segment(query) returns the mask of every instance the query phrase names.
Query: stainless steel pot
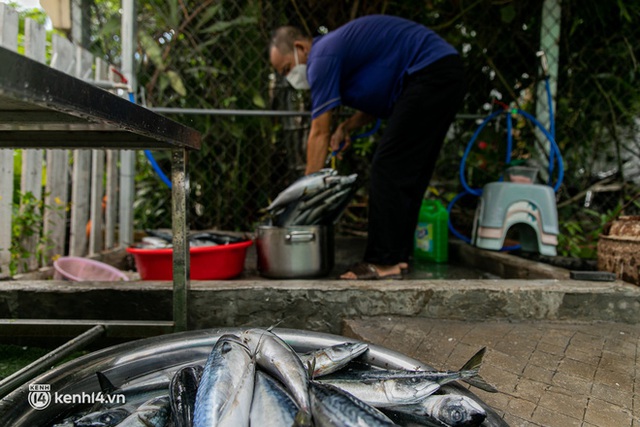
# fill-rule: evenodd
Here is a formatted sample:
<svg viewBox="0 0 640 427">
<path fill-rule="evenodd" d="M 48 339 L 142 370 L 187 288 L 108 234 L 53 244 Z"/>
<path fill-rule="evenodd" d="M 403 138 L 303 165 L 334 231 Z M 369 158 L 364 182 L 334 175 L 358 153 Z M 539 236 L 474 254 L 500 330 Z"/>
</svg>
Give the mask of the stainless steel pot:
<svg viewBox="0 0 640 427">
<path fill-rule="evenodd" d="M 287 227 L 259 226 L 256 234 L 257 268 L 260 274 L 264 277 L 282 279 L 298 279 L 325 276 L 329 274 L 334 265 L 334 227 L 316 225 L 318 226 L 291 226 Z"/>
</svg>

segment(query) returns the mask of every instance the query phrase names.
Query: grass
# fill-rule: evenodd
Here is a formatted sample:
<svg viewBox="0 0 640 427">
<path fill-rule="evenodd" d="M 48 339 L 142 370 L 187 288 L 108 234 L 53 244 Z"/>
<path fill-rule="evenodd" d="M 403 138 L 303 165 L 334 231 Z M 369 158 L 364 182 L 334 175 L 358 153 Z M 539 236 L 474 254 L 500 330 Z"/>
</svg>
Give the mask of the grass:
<svg viewBox="0 0 640 427">
<path fill-rule="evenodd" d="M 52 350 L 42 348 L 0 344 L 0 379 L 5 378 L 50 352 Z M 63 360 L 58 364 L 62 364 L 87 353 L 85 352 L 75 352 Z"/>
</svg>

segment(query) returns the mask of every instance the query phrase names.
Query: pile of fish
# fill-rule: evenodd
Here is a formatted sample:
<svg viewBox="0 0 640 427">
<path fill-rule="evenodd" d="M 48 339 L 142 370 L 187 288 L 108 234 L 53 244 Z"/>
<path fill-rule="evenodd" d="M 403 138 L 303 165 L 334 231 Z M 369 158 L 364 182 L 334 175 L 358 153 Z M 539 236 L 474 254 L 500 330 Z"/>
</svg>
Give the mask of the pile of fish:
<svg viewBox="0 0 640 427">
<path fill-rule="evenodd" d="M 459 371 L 430 371 L 386 370 L 373 367 L 357 359 L 369 349 L 365 343 L 345 343 L 303 354 L 297 353 L 282 339 L 268 329 L 247 329 L 235 334 L 222 335 L 217 341 L 204 365 L 183 366 L 170 376 L 150 384 L 116 388 L 103 373 L 97 373 L 104 396 L 124 396 L 126 403 L 118 405 L 104 403 L 68 418 L 52 427 L 142 427 L 283 426 L 480 426 L 487 416 L 485 409 L 476 401 L 463 394 L 443 393 L 441 386 L 452 381 L 462 380 L 488 391 L 497 391 L 477 374 L 485 349 L 481 349 Z"/>
<path fill-rule="evenodd" d="M 238 243 L 249 240 L 248 238 L 239 237 L 226 234 L 207 232 L 201 232 L 191 233 L 186 237 L 190 247 L 227 245 L 229 244 Z M 157 249 L 172 248 L 173 236 L 170 231 L 156 230 L 145 230 L 146 235 L 136 247 L 142 249 Z"/>
<path fill-rule="evenodd" d="M 351 199 L 356 189 L 355 185 L 357 174 L 346 176 L 339 176 L 337 170 L 327 168 L 300 178 L 280 193 L 266 209 L 271 218 L 271 224 L 278 227 L 320 225 L 333 225 L 339 218 Z"/>
</svg>

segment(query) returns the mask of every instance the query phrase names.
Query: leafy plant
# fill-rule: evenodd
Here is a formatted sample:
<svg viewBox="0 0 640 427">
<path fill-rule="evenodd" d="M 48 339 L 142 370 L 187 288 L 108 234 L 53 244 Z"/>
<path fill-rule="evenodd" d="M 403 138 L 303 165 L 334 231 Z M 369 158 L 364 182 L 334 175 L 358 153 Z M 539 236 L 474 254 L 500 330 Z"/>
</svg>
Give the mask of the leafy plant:
<svg viewBox="0 0 640 427">
<path fill-rule="evenodd" d="M 35 256 L 39 259 L 51 243 L 49 236 L 45 235 L 41 232 L 44 221 L 44 217 L 43 212 L 45 207 L 57 210 L 65 209 L 65 206 L 61 205 L 53 207 L 46 206 L 42 200 L 38 199 L 30 192 L 19 193 L 19 204 L 14 204 L 12 218 L 11 238 L 9 272 L 12 276 L 19 272 L 27 270 L 27 261 Z M 34 236 L 37 236 L 35 249 L 28 248 L 23 243 Z"/>
<path fill-rule="evenodd" d="M 587 259 L 593 259 L 597 257 L 597 246 L 598 236 L 601 234 L 602 228 L 607 221 L 608 215 L 602 215 L 595 211 L 591 210 L 584 210 L 582 213 L 592 218 L 592 221 L 586 221 L 583 219 L 573 219 L 563 222 L 561 231 L 558 237 L 558 243 L 557 250 L 559 255 L 575 257 Z M 600 226 L 587 231 L 586 227 L 595 221 L 599 221 Z"/>
<path fill-rule="evenodd" d="M 637 195 L 623 205 L 619 204 L 613 208 L 605 211 L 604 213 L 591 209 L 584 208 L 572 215 L 569 220 L 563 221 L 560 225 L 560 233 L 558 237 L 558 243 L 557 250 L 560 255 L 580 258 L 585 259 L 593 259 L 597 258 L 597 245 L 599 237 L 603 234 L 608 234 L 607 230 L 611 223 L 628 209 L 638 209 Z"/>
</svg>

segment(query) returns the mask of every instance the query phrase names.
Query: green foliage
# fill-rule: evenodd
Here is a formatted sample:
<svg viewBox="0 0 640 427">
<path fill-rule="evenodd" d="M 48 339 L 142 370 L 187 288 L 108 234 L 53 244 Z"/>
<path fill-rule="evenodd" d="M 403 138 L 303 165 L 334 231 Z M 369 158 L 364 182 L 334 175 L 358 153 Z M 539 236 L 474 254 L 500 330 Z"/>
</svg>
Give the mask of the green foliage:
<svg viewBox="0 0 640 427">
<path fill-rule="evenodd" d="M 11 245 L 9 249 L 11 257 L 9 268 L 9 274 L 14 276 L 17 272 L 22 262 L 23 266 L 26 271 L 26 260 L 30 258 L 34 254 L 22 244 L 24 237 L 30 237 L 39 233 L 43 222 L 42 209 L 42 202 L 36 199 L 32 193 L 29 192 L 24 194 L 19 194 L 20 204 L 14 206 L 12 218 L 11 241 Z"/>
<path fill-rule="evenodd" d="M 600 234 L 608 234 L 608 228 L 612 222 L 621 216 L 640 211 L 640 191 L 631 196 L 623 198 L 624 203 L 620 202 L 610 209 L 603 209 L 597 210 L 584 207 L 578 210 L 571 206 L 566 206 L 559 208 L 559 216 L 566 219 L 560 224 L 561 230 L 558 240 L 558 251 L 560 255 L 576 257 L 586 259 L 597 259 L 597 245 Z"/>
<path fill-rule="evenodd" d="M 90 49 L 96 56 L 101 57 L 107 62 L 115 65 L 121 63 L 121 46 L 122 40 L 120 39 L 121 25 L 121 14 L 120 9 L 121 5 L 121 1 L 97 0 L 90 3 L 91 10 L 90 16 L 92 32 Z"/>
<path fill-rule="evenodd" d="M 136 169 L 138 172 L 135 177 L 136 189 L 136 197 L 134 201 L 134 224 L 138 229 L 155 228 L 171 228 L 171 191 L 160 179 L 148 165 L 146 158 L 142 152 L 138 152 L 136 159 Z M 157 162 L 162 169 L 166 176 L 170 176 L 170 157 L 165 153 L 154 152 L 153 154 Z"/>
<path fill-rule="evenodd" d="M 22 150 L 14 150 L 13 155 L 13 168 L 14 172 L 13 177 L 13 188 L 15 189 L 20 188 L 21 182 L 21 177 L 22 169 L 21 171 L 22 163 Z M 14 191 L 13 198 L 13 203 L 19 206 L 20 202 L 20 195 L 18 191 Z"/>
<path fill-rule="evenodd" d="M 53 212 L 61 212 L 69 207 L 62 205 L 56 197 L 56 206 L 51 206 L 45 205 L 42 199 L 38 199 L 30 192 L 23 193 L 15 191 L 16 200 L 14 200 L 11 222 L 11 243 L 9 249 L 10 256 L 9 269 L 8 274 L 12 276 L 19 272 L 28 270 L 27 265 L 28 261 L 33 258 L 40 259 L 45 251 L 50 248 L 51 242 L 50 236 L 42 232 L 44 221 L 44 210 L 47 209 Z M 25 246 L 27 242 L 31 244 L 35 243 L 35 248 Z"/>
<path fill-rule="evenodd" d="M 41 348 L 37 347 L 28 347 L 10 344 L 0 344 L 0 353 L 2 356 L 0 359 L 0 378 L 6 378 L 23 368 L 49 353 L 52 349 Z M 55 365 L 59 366 L 71 360 L 75 359 L 88 353 L 88 351 L 83 350 L 76 351 L 65 357 Z"/>
<path fill-rule="evenodd" d="M 43 252 L 47 247 L 51 243 L 49 237 L 42 233 L 42 226 L 44 222 L 44 217 L 43 215 L 45 206 L 42 200 L 38 199 L 30 192 L 18 193 L 19 203 L 14 203 L 13 207 L 11 237 L 9 272 L 12 276 L 21 270 L 26 272 L 27 268 L 27 260 L 35 256 L 40 258 Z M 24 246 L 24 242 L 33 236 L 37 236 L 37 242 L 36 249 L 31 249 Z M 65 209 L 64 205 L 51 208 L 56 210 Z"/>
<path fill-rule="evenodd" d="M 559 255 L 575 257 L 586 259 L 597 259 L 597 242 L 604 226 L 610 220 L 616 216 L 613 212 L 602 214 L 590 209 L 583 209 L 581 213 L 581 217 L 571 218 L 562 222 L 562 231 L 558 237 L 558 243 L 557 250 Z"/>
<path fill-rule="evenodd" d="M 25 53 L 25 22 L 27 18 L 42 26 L 45 27 L 48 17 L 44 10 L 37 8 L 26 9 L 22 7 L 22 5 L 13 1 L 11 1 L 7 4 L 18 12 L 18 36 L 17 43 L 18 41 L 17 49 L 18 53 L 23 54 Z M 46 30 L 45 37 L 46 37 L 45 54 L 46 63 L 50 62 L 51 58 L 52 34 L 58 34 L 62 35 L 62 33 L 56 30 Z"/>
<path fill-rule="evenodd" d="M 640 5 L 636 2 L 625 1 L 611 2 L 574 2 L 563 5 L 563 24 L 569 29 L 561 41 L 562 56 L 565 61 L 566 78 L 560 79 L 558 89 L 561 97 L 558 102 L 558 116 L 562 118 L 558 130 L 558 141 L 565 154 L 567 163 L 581 166 L 568 170 L 570 183 L 577 188 L 588 186 L 593 176 L 606 164 L 617 167 L 622 175 L 621 166 L 625 159 L 638 156 L 639 147 L 634 133 L 638 131 L 637 117 L 640 112 L 640 93 L 637 82 L 640 77 L 640 70 L 637 64 L 640 49 L 636 43 L 631 42 L 638 27 L 637 23 L 640 18 Z M 595 61 L 594 56 L 604 60 Z"/>
<path fill-rule="evenodd" d="M 0 358 L 0 378 L 6 378 L 41 357 L 45 356 L 50 350 L 39 348 L 29 348 L 21 346 L 6 344 L 0 344 L 0 353 L 2 354 L 2 358 Z"/>
</svg>

